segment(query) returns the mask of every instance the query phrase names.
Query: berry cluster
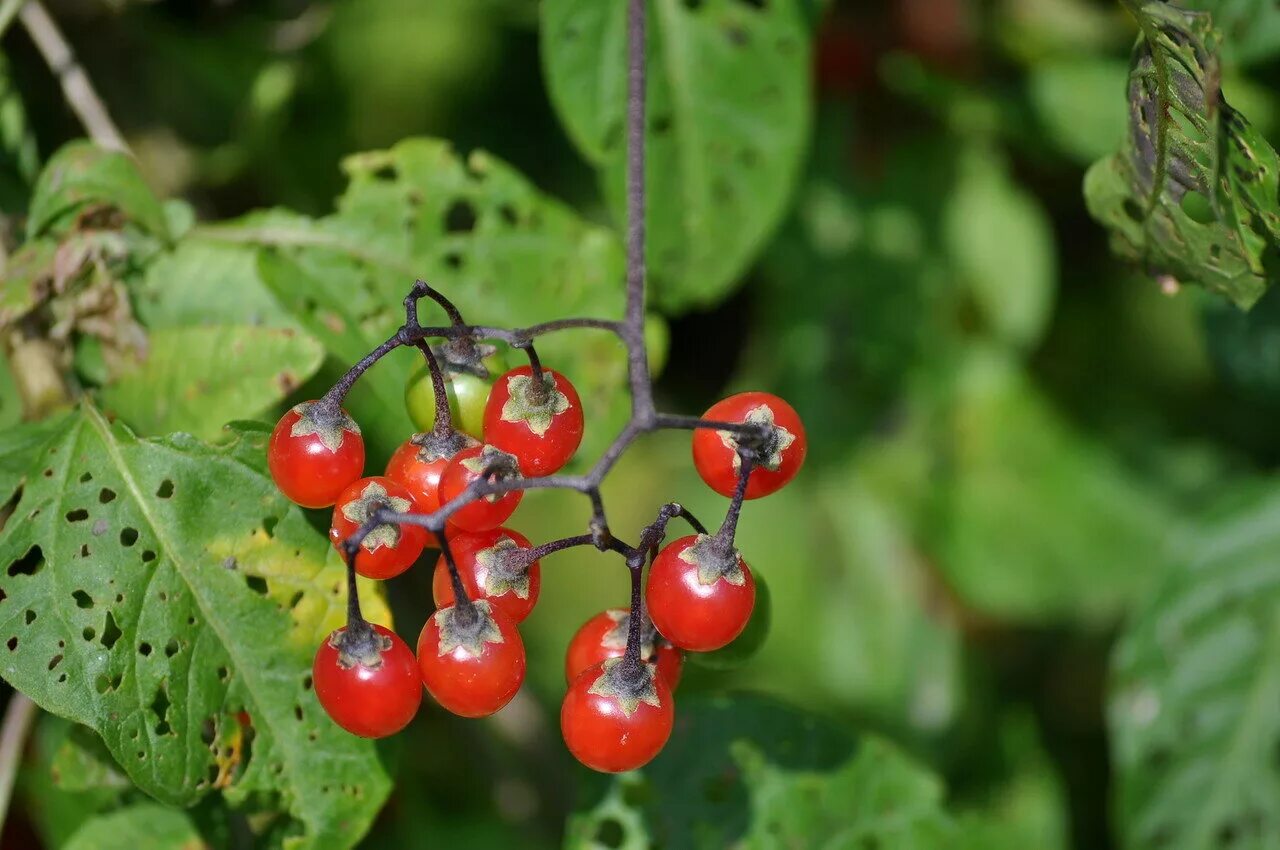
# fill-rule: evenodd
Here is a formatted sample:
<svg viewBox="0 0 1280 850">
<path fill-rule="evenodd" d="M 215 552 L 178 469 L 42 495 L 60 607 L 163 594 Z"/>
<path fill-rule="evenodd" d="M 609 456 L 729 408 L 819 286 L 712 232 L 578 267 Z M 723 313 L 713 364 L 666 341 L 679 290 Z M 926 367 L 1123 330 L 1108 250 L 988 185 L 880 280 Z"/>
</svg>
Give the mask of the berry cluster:
<svg viewBox="0 0 1280 850">
<path fill-rule="evenodd" d="M 756 592 L 752 572 L 733 544 L 741 504 L 783 487 L 798 472 L 807 450 L 803 426 L 791 406 L 766 393 L 741 393 L 716 404 L 701 418 L 678 417 L 640 408 L 606 454 L 586 476 L 555 475 L 577 452 L 585 422 L 579 396 L 568 378 L 542 365 L 531 340 L 538 334 L 569 327 L 604 327 L 624 337 L 632 364 L 646 352 L 629 324 L 575 319 L 517 331 L 468 326 L 449 300 L 419 280 L 405 300 L 406 323 L 357 365 L 322 399 L 297 405 L 283 416 L 269 440 L 268 461 L 273 478 L 286 497 L 307 508 L 333 507 L 330 537 L 349 565 L 349 623 L 326 638 L 314 658 L 313 679 L 318 699 L 333 720 L 352 734 L 379 738 L 403 729 L 420 707 L 422 687 L 445 709 L 465 717 L 488 716 L 508 703 L 523 683 L 526 661 L 518 624 L 530 614 L 539 596 L 542 557 L 572 546 L 589 545 L 622 555 L 632 578 L 631 606 L 599 613 L 578 630 L 568 649 L 561 723 L 567 747 L 582 763 L 611 773 L 639 767 L 658 753 L 670 734 L 684 651 L 705 652 L 725 646 L 742 632 L 752 614 Z M 707 485 L 732 499 L 724 521 L 713 535 L 677 503 L 666 505 L 633 548 L 614 537 L 606 523 L 597 485 L 605 473 L 637 435 L 661 428 L 692 429 L 694 465 Z M 424 371 L 412 377 L 405 397 L 416 426 L 429 426 L 396 449 L 383 475 L 363 477 L 365 454 L 360 427 L 341 407 L 341 400 L 359 376 L 386 353 L 401 345 L 415 345 L 425 357 Z M 393 632 L 362 619 L 354 575 L 387 580 L 409 569 L 429 546 L 440 549 L 433 578 L 434 611 L 418 638 L 416 654 Z M 528 488 L 571 488 L 589 495 L 594 509 L 589 533 L 534 546 L 524 535 L 505 526 Z M 530 363 L 505 372 L 488 385 L 489 366 L 501 361 L 484 339 L 497 339 L 523 351 Z M 433 329 L 418 324 L 417 303 L 426 296 L 444 307 L 453 324 Z M 668 522 L 681 517 L 697 532 L 663 545 Z M 428 415 L 420 400 L 428 382 L 433 403 Z"/>
</svg>

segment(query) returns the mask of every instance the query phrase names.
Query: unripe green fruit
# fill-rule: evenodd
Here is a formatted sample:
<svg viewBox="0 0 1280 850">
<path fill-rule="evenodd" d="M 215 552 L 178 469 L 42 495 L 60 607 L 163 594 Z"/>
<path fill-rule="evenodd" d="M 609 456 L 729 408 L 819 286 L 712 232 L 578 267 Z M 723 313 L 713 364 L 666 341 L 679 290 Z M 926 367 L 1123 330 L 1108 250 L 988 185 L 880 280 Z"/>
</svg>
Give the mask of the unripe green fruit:
<svg viewBox="0 0 1280 850">
<path fill-rule="evenodd" d="M 488 380 L 466 372 L 451 373 L 446 371 L 446 391 L 454 426 L 458 430 L 478 439 L 482 439 L 484 411 L 493 380 L 506 371 L 505 358 L 496 353 L 484 358 L 482 362 L 490 374 Z M 410 377 L 405 388 L 405 406 L 416 431 L 423 432 L 431 430 L 435 424 L 435 400 L 430 372 L 424 362 Z"/>
</svg>

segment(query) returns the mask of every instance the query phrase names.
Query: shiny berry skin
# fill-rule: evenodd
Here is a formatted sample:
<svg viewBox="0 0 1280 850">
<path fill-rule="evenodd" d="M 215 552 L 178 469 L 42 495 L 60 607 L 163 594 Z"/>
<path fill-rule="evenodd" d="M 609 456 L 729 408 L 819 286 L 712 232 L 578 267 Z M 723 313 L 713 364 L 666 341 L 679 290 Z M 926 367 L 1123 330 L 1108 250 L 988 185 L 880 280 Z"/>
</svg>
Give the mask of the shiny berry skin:
<svg viewBox="0 0 1280 850">
<path fill-rule="evenodd" d="M 565 672 L 567 682 L 571 683 L 582 671 L 607 659 L 621 657 L 625 652 L 629 626 L 629 612 L 625 609 L 610 609 L 596 615 L 583 624 L 571 639 L 566 653 Z M 684 663 L 682 651 L 658 636 L 650 623 L 647 633 L 642 632 L 644 642 L 641 649 L 641 658 L 656 664 L 659 674 L 673 693 L 678 684 Z"/>
<path fill-rule="evenodd" d="M 484 412 L 484 438 L 487 443 L 516 456 L 520 462 L 521 471 L 527 476 L 541 476 L 551 474 L 565 465 L 577 450 L 583 436 L 584 420 L 580 399 L 572 384 L 561 374 L 549 369 L 542 369 L 547 392 L 544 399 L 532 398 L 534 385 L 531 367 L 526 365 L 507 372 L 494 383 Z"/>
<path fill-rule="evenodd" d="M 335 630 L 320 646 L 313 662 L 312 679 L 317 698 L 328 715 L 341 727 L 352 734 L 368 738 L 386 737 L 403 729 L 414 718 L 422 699 L 422 688 L 415 659 L 407 644 L 393 632 L 379 625 L 371 624 L 374 634 L 370 646 L 352 648 L 343 646 L 346 628 Z"/>
<path fill-rule="evenodd" d="M 600 772 L 615 773 L 639 768 L 656 756 L 670 736 L 674 717 L 674 702 L 670 690 L 651 664 L 642 665 L 638 672 L 640 679 L 628 681 L 622 659 L 606 660 L 583 671 L 571 684 L 561 706 L 561 731 L 568 749 L 584 765 Z"/>
<path fill-rule="evenodd" d="M 365 448 L 359 427 L 345 411 L 339 410 L 326 414 L 326 409 L 315 401 L 300 403 L 284 414 L 273 431 L 268 444 L 267 454 L 270 473 L 278 488 L 293 502 L 307 508 L 318 508 L 332 506 L 344 489 L 362 475 L 365 461 Z"/>
<path fill-rule="evenodd" d="M 449 539 L 461 579 L 471 599 L 485 598 L 516 623 L 523 621 L 534 608 L 540 589 L 540 565 L 536 560 L 526 568 L 518 564 L 508 565 L 504 556 L 532 547 L 529 540 L 519 533 L 505 528 L 472 533 L 458 533 Z M 455 601 L 447 563 L 442 555 L 437 561 L 432 583 L 434 600 L 438 608 L 453 605 Z"/>
<path fill-rule="evenodd" d="M 807 450 L 807 440 L 802 422 L 793 408 L 777 396 L 761 392 L 743 392 L 718 402 L 706 411 L 701 418 L 723 422 L 753 422 L 774 426 L 774 436 L 753 468 L 747 484 L 745 498 L 754 499 L 771 494 L 787 484 L 797 473 L 803 464 Z M 735 435 L 725 431 L 699 429 L 694 432 L 692 449 L 695 466 L 702 479 L 713 489 L 722 495 L 732 497 L 738 482 L 740 463 Z"/>
<path fill-rule="evenodd" d="M 741 633 L 750 619 L 755 598 L 754 580 L 748 567 L 736 550 L 722 552 L 715 539 L 706 535 L 691 535 L 676 540 L 662 549 L 651 565 L 646 591 L 646 608 L 657 630 L 675 645 L 689 651 L 706 652 L 725 646 Z"/>
<path fill-rule="evenodd" d="M 386 477 L 402 485 L 412 495 L 418 511 L 426 513 L 435 512 L 441 505 L 439 490 L 440 479 L 449 462 L 457 452 L 438 445 L 442 441 L 428 433 L 416 435 L 398 448 L 389 461 L 385 473 Z M 457 435 L 459 443 L 464 447 L 479 445 L 477 441 L 464 435 Z M 435 535 L 427 531 L 428 546 L 436 544 Z"/>
<path fill-rule="evenodd" d="M 519 476 L 516 458 L 485 444 L 462 450 L 450 462 L 442 475 L 439 490 L 441 504 L 448 503 L 460 495 L 489 468 L 497 465 L 500 469 L 495 478 L 502 480 Z M 523 496 L 523 491 L 514 490 L 501 495 L 481 497 L 459 509 L 449 517 L 449 523 L 461 531 L 478 532 L 496 528 L 508 519 L 515 510 Z"/>
<path fill-rule="evenodd" d="M 374 476 L 356 481 L 343 491 L 334 509 L 329 537 L 340 553 L 345 539 L 357 531 L 379 505 L 399 513 L 420 512 L 412 496 L 404 486 L 384 476 Z M 418 558 L 430 539 L 429 532 L 423 526 L 383 522 L 365 537 L 356 555 L 355 568 L 360 575 L 376 579 L 388 579 L 403 572 Z"/>
<path fill-rule="evenodd" d="M 429 618 L 420 635 L 417 647 L 418 664 L 422 683 L 439 704 L 450 712 L 466 717 L 481 717 L 494 713 L 507 704 L 519 689 L 525 676 L 525 652 L 520 635 L 511 619 L 484 600 L 472 602 L 475 618 L 465 617 L 465 610 L 452 606 L 439 609 Z"/>
</svg>

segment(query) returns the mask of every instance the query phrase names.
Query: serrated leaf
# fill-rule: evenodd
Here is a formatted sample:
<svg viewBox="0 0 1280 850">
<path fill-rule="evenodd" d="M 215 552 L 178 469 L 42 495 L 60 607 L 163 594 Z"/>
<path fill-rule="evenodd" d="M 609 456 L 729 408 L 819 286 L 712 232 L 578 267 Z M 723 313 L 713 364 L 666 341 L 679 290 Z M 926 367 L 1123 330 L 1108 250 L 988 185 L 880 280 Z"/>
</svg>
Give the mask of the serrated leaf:
<svg viewBox="0 0 1280 850">
<path fill-rule="evenodd" d="M 342 620 L 344 570 L 335 552 L 266 477 L 262 435 L 214 449 L 188 436 L 143 441 L 87 405 L 65 419 L 40 452 L 30 454 L 22 494 L 0 538 L 0 632 L 7 648 L 0 674 L 44 709 L 93 728 L 137 786 L 163 803 L 188 807 L 217 789 L 235 804 L 270 795 L 293 822 L 285 844 L 295 848 L 351 846 L 364 833 L 390 788 L 371 743 L 350 736 L 328 721 L 307 684 L 315 645 Z M 255 730 L 250 750 L 237 714 L 244 710 Z M 366 606 L 385 622 L 386 607 L 369 591 Z"/>
<path fill-rule="evenodd" d="M 1227 104 L 1220 91 L 1219 38 L 1207 13 L 1184 10 L 1157 0 L 1125 3 L 1136 16 L 1142 32 L 1134 49 L 1129 76 L 1129 136 L 1120 151 L 1092 165 L 1085 178 L 1084 193 L 1090 213 L 1111 231 L 1113 250 L 1157 274 L 1170 274 L 1180 281 L 1198 283 L 1247 308 L 1273 283 L 1277 272 L 1270 255 L 1280 248 L 1280 157 L 1242 115 Z"/>
<path fill-rule="evenodd" d="M 352 156 L 343 165 L 351 181 L 334 214 L 317 220 L 276 211 L 197 229 L 194 235 L 207 241 L 260 247 L 259 275 L 282 309 L 327 347 L 336 375 L 394 332 L 403 320 L 402 301 L 413 281 L 420 276 L 456 302 L 469 322 L 512 327 L 568 316 L 620 317 L 623 307 L 623 259 L 618 241 L 608 230 L 586 223 L 565 206 L 538 192 L 525 178 L 501 161 L 479 151 L 462 160 L 442 140 L 408 139 L 390 150 Z M 573 379 L 592 423 L 582 454 L 611 437 L 626 414 L 623 348 L 610 335 L 589 331 L 553 334 L 538 341 L 541 358 Z M 377 365 L 361 380 L 349 403 L 353 413 L 387 455 L 412 429 L 402 403 L 405 380 L 422 359 L 415 352 L 403 350 Z M 420 310 L 423 322 L 445 323 L 439 310 L 425 301 Z"/>
<path fill-rule="evenodd" d="M 319 369 L 325 355 L 321 344 L 311 336 L 291 330 L 243 326 L 165 328 L 150 333 L 146 358 L 100 391 L 104 408 L 123 419 L 142 434 L 156 434 L 182 430 L 211 441 L 221 435 L 223 423 L 235 417 L 250 417 L 264 413 L 293 392 Z"/>
<path fill-rule="evenodd" d="M 68 228 L 73 217 L 88 208 L 98 206 L 115 209 L 145 232 L 166 241 L 169 237 L 164 207 L 146 184 L 132 158 L 123 153 L 105 150 L 88 141 L 76 141 L 63 146 L 54 154 L 38 177 L 31 199 L 27 223 L 27 239 L 34 239 L 52 231 L 62 231 Z"/>
<path fill-rule="evenodd" d="M 209 846 L 201 837 L 195 825 L 187 815 L 180 811 L 154 803 L 145 802 L 134 804 L 110 813 L 96 816 L 84 823 L 63 846 L 60 850 L 203 850 Z"/>
<path fill-rule="evenodd" d="M 803 5 L 795 0 L 750 3 L 739 0 L 708 0 L 696 4 L 674 0 L 654 0 L 649 5 L 647 167 L 648 213 L 648 265 L 656 300 L 671 311 L 711 305 L 724 297 L 737 283 L 784 214 L 803 161 L 810 126 L 809 29 Z M 576 145 L 599 170 L 603 189 L 618 222 L 626 220 L 624 195 L 626 76 L 625 3 L 603 3 L 596 0 L 548 0 L 542 4 L 542 57 L 552 101 Z"/>
<path fill-rule="evenodd" d="M 1112 684 L 1107 713 L 1118 780 L 1117 808 L 1120 845 L 1128 850 L 1215 850 L 1241 846 L 1268 847 L 1280 845 L 1280 769 L 1274 756 L 1280 744 L 1280 564 L 1280 493 L 1273 483 L 1259 492 L 1232 495 L 1234 504 L 1217 509 L 1194 533 L 1180 537 L 1180 563 L 1134 616 L 1114 652 Z"/>
</svg>

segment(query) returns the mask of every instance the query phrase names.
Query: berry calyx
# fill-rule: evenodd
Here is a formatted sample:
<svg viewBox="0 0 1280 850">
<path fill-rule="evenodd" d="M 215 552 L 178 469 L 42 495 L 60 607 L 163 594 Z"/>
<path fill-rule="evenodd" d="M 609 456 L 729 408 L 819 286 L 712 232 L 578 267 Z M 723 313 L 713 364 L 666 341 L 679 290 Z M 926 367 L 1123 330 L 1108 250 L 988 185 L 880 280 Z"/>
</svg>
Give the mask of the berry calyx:
<svg viewBox="0 0 1280 850">
<path fill-rule="evenodd" d="M 430 513 L 437 510 L 441 503 L 439 488 L 442 475 L 450 460 L 461 450 L 480 445 L 475 439 L 459 432 L 440 434 L 432 431 L 415 435 L 400 446 L 392 456 L 386 468 L 386 477 L 402 485 L 412 495 L 418 511 Z M 435 535 L 428 532 L 428 543 L 435 543 Z"/>
<path fill-rule="evenodd" d="M 670 736 L 674 717 L 674 703 L 670 690 L 653 665 L 630 663 L 626 658 L 610 658 L 583 671 L 571 684 L 561 706 L 561 730 L 568 749 L 584 765 L 600 772 L 615 773 L 639 768 L 656 756 Z"/>
<path fill-rule="evenodd" d="M 536 383 L 531 367 L 527 365 L 509 371 L 498 379 L 490 392 L 484 415 L 484 437 L 486 442 L 516 456 L 524 476 L 541 476 L 551 474 L 564 466 L 577 450 L 583 436 L 584 418 L 579 396 L 569 380 L 554 370 L 543 368 L 541 387 Z"/>
<path fill-rule="evenodd" d="M 625 654 L 630 624 L 630 615 L 628 609 L 609 609 L 594 616 L 581 626 L 570 641 L 566 654 L 565 669 L 566 681 L 571 683 L 582 671 L 609 658 L 620 658 Z M 647 617 L 642 629 L 641 659 L 656 665 L 659 674 L 672 692 L 677 688 L 683 667 L 683 652 L 659 635 Z"/>
<path fill-rule="evenodd" d="M 385 737 L 403 729 L 414 717 L 421 703 L 422 689 L 414 656 L 405 642 L 393 632 L 379 625 L 363 623 L 362 627 L 337 629 L 320 646 L 313 661 L 312 680 L 318 700 L 328 715 L 343 729 L 360 737 L 375 738 Z"/>
<path fill-rule="evenodd" d="M 381 508 L 402 514 L 418 511 L 411 493 L 402 485 L 384 476 L 374 476 L 356 481 L 344 490 L 334 508 L 329 538 L 340 553 L 345 540 L 353 534 Z M 418 525 L 387 522 L 375 526 L 364 538 L 356 554 L 355 569 L 361 575 L 376 579 L 388 579 L 403 572 L 420 556 L 428 541 L 430 532 Z"/>
<path fill-rule="evenodd" d="M 801 418 L 790 405 L 776 396 L 761 392 L 744 392 L 719 401 L 704 413 L 703 418 L 720 422 L 751 423 L 761 426 L 763 437 L 756 445 L 742 436 L 723 430 L 701 429 L 694 432 L 692 447 L 694 464 L 705 483 L 721 495 L 732 497 L 737 486 L 741 464 L 739 449 L 744 445 L 755 453 L 754 464 L 748 480 L 744 498 L 755 499 L 775 492 L 792 480 L 803 464 L 807 450 L 807 440 Z"/>
<path fill-rule="evenodd" d="M 459 496 L 474 482 L 484 477 L 495 482 L 520 477 L 519 465 L 515 457 L 489 445 L 465 448 L 456 454 L 442 473 L 439 490 L 441 504 L 447 504 Z M 488 495 L 475 500 L 454 512 L 447 521 L 457 528 L 469 532 L 480 532 L 498 527 L 510 517 L 524 494 L 518 489 L 499 495 Z"/>
<path fill-rule="evenodd" d="M 451 712 L 466 717 L 481 717 L 494 713 L 506 705 L 520 688 L 525 674 L 525 652 L 521 638 L 512 620 L 485 600 L 478 600 L 465 605 L 440 608 L 429 618 L 420 635 L 417 647 L 418 664 L 422 683 L 440 705 Z"/>
<path fill-rule="evenodd" d="M 737 551 L 714 537 L 701 534 L 680 538 L 663 548 L 653 562 L 649 572 L 646 594 L 646 608 L 658 631 L 675 645 L 689 651 L 706 652 L 725 646 L 742 632 L 750 618 L 754 606 L 755 588 L 750 570 Z"/>
<path fill-rule="evenodd" d="M 279 420 L 269 440 L 267 454 L 270 473 L 278 488 L 293 502 L 307 508 L 319 508 L 333 505 L 345 487 L 362 475 L 365 459 L 365 449 L 359 425 L 339 406 L 317 401 L 309 401 L 294 406 Z"/>
<path fill-rule="evenodd" d="M 464 586 L 471 599 L 484 598 L 517 623 L 523 621 L 535 606 L 540 589 L 541 573 L 538 561 L 528 563 L 523 553 L 531 547 L 530 541 L 518 532 L 503 528 L 473 533 L 460 533 L 450 538 L 450 546 Z M 437 561 L 432 583 L 434 600 L 438 607 L 453 605 L 455 601 L 451 579 L 446 560 L 443 555 Z"/>
</svg>

